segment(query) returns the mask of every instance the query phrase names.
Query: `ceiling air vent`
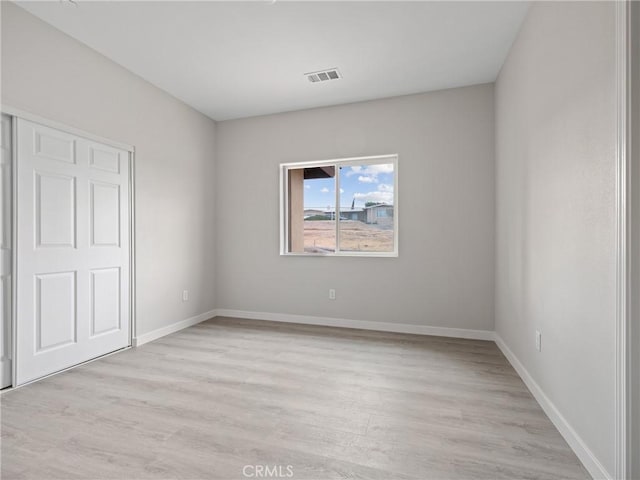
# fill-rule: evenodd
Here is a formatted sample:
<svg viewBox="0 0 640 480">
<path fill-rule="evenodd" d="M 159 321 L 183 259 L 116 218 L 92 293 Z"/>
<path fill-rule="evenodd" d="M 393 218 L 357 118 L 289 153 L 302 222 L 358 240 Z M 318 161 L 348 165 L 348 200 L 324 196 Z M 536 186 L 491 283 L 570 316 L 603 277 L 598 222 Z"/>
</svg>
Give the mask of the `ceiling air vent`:
<svg viewBox="0 0 640 480">
<path fill-rule="evenodd" d="M 308 73 L 305 74 L 309 81 L 313 83 L 339 79 L 342 78 L 338 69 L 336 68 L 320 71 Z"/>
</svg>

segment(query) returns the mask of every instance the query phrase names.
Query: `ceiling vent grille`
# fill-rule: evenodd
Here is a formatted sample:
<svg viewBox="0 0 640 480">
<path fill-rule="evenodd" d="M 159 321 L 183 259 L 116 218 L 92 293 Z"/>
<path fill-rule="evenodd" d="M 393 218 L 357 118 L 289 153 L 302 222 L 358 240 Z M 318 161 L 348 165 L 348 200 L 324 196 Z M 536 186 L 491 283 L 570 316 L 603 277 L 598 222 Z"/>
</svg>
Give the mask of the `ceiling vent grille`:
<svg viewBox="0 0 640 480">
<path fill-rule="evenodd" d="M 326 70 L 314 72 L 304 74 L 310 82 L 314 83 L 335 80 L 342 78 L 341 74 L 337 68 L 336 68 Z"/>
</svg>

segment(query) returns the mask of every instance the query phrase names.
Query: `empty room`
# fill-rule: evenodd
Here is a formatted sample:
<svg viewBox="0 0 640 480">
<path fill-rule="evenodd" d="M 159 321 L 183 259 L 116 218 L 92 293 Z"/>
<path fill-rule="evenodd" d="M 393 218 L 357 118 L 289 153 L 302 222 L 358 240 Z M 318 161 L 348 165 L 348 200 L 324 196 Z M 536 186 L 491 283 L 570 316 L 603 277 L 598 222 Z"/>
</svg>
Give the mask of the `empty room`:
<svg viewBox="0 0 640 480">
<path fill-rule="evenodd" d="M 0 271 L 0 479 L 224 480 L 263 479 L 323 480 L 640 479 L 640 4 L 633 1 L 174 1 L 1 1 Z"/>
</svg>

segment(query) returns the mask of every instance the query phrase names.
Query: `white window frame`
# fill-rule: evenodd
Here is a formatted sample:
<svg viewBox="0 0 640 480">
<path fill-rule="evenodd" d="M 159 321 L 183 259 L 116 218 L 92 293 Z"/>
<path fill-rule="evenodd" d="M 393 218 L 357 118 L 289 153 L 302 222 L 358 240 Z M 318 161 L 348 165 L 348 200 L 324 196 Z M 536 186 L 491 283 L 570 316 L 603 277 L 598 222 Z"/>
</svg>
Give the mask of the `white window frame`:
<svg viewBox="0 0 640 480">
<path fill-rule="evenodd" d="M 398 257 L 399 224 L 398 185 L 398 154 L 389 154 L 373 156 L 344 158 L 315 161 L 284 163 L 280 164 L 280 256 L 331 257 L 335 256 L 352 257 Z M 393 218 L 394 250 L 387 252 L 366 252 L 340 251 L 340 242 L 339 213 L 336 214 L 335 226 L 336 234 L 336 251 L 329 253 L 290 252 L 289 237 L 289 226 L 288 222 L 289 214 L 288 181 L 288 170 L 334 165 L 336 169 L 335 180 L 335 211 L 340 213 L 340 180 L 339 167 L 363 165 L 386 164 L 392 163 L 394 167 L 394 177 L 393 181 L 394 193 L 394 200 L 393 204 L 394 212 Z"/>
</svg>

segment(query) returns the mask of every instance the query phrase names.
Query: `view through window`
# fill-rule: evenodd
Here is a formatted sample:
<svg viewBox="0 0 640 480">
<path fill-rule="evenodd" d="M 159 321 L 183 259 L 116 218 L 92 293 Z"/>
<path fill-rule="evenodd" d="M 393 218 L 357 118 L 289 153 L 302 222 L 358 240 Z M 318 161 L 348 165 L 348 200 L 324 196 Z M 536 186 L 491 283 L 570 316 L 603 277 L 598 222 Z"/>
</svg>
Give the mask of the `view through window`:
<svg viewBox="0 0 640 480">
<path fill-rule="evenodd" d="M 397 255 L 397 204 L 395 200 L 397 181 L 397 155 L 390 156 L 282 165 L 285 182 L 285 212 L 283 253 L 312 254 Z"/>
</svg>

